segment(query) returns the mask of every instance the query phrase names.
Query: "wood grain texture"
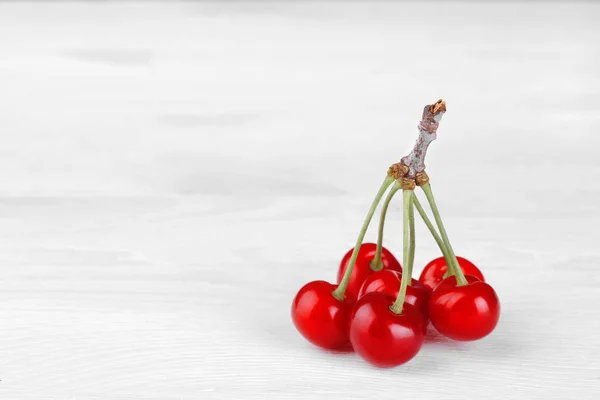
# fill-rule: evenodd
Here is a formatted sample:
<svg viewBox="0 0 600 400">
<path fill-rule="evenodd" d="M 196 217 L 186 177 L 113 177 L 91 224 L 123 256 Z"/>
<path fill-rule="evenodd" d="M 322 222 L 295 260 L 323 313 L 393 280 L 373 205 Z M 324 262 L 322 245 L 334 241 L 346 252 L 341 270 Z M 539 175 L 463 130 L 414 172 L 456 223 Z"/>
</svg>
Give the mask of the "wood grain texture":
<svg viewBox="0 0 600 400">
<path fill-rule="evenodd" d="M 600 394 L 600 314 L 598 226 L 600 222 L 599 99 L 600 91 L 600 8 L 595 4 L 400 3 L 136 3 L 96 2 L 88 3 L 0 3 L 0 400 L 360 399 L 597 399 Z M 456 252 L 477 263 L 498 292 L 504 309 L 496 333 L 482 341 L 468 344 L 453 343 L 433 334 L 421 353 L 406 366 L 390 370 L 373 369 L 352 354 L 334 355 L 312 348 L 294 330 L 289 315 L 291 300 L 300 286 L 311 279 L 334 279 L 337 263 L 354 241 L 360 223 L 387 167 L 411 148 L 423 106 L 443 96 L 449 108 L 426 161 L 431 181 Z M 385 244 L 401 256 L 400 203 L 392 205 Z M 422 225 L 417 224 L 417 267 L 439 254 Z"/>
</svg>

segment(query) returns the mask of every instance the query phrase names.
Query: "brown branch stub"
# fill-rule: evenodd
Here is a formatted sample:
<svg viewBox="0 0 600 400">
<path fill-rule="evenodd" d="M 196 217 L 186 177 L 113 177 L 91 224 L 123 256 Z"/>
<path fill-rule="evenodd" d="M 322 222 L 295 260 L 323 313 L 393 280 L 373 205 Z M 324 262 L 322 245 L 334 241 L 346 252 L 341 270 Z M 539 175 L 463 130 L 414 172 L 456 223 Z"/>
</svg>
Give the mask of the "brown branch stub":
<svg viewBox="0 0 600 400">
<path fill-rule="evenodd" d="M 418 125 L 418 129 L 422 132 L 429 135 L 434 136 L 431 140 L 435 139 L 436 132 L 439 126 L 439 122 L 436 118 L 437 115 L 444 113 L 446 109 L 445 104 L 442 100 L 438 100 L 435 104 L 429 106 L 425 106 L 423 111 L 422 118 Z"/>
<path fill-rule="evenodd" d="M 402 178 L 401 183 L 401 188 L 404 190 L 414 190 L 416 186 L 415 184 L 415 180 L 412 179 Z"/>
<path fill-rule="evenodd" d="M 402 178 L 407 174 L 409 170 L 408 166 L 405 165 L 401 163 L 396 163 L 389 167 L 388 171 L 388 175 L 392 177 L 396 180 L 400 180 Z"/>
<path fill-rule="evenodd" d="M 438 99 L 435 103 L 429 106 L 429 112 L 434 115 L 438 114 L 440 112 L 446 112 L 446 104 L 442 99 Z"/>
<path fill-rule="evenodd" d="M 423 108 L 422 118 L 418 125 L 419 136 L 413 150 L 406 156 L 401 159 L 401 163 L 409 168 L 408 173 L 404 176 L 414 180 L 417 174 L 425 171 L 425 157 L 429 146 L 432 141 L 436 139 L 440 120 L 446 111 L 446 103 L 440 99 L 433 104 L 427 105 Z"/>
<path fill-rule="evenodd" d="M 429 182 L 429 178 L 426 172 L 422 171 L 423 172 L 420 172 L 415 175 L 415 181 L 417 186 L 422 186 L 428 183 Z"/>
</svg>

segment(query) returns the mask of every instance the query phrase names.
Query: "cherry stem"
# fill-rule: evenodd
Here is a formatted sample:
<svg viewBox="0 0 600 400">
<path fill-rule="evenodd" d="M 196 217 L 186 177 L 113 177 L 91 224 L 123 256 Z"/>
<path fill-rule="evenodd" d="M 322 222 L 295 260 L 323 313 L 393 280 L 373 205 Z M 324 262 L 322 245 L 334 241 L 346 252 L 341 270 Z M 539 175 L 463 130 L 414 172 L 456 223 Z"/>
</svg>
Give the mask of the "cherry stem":
<svg viewBox="0 0 600 400">
<path fill-rule="evenodd" d="M 394 180 L 394 178 L 390 176 L 386 176 L 372 203 L 358 236 L 351 258 L 345 272 L 342 280 L 336 289 L 331 293 L 335 298 L 341 301 L 344 301 L 344 297 L 350 278 L 353 269 L 356 262 L 361 245 L 373 215 L 381 199 Z"/>
<path fill-rule="evenodd" d="M 430 183 L 429 182 L 421 186 L 426 196 L 432 211 L 448 253 L 451 263 L 453 267 L 457 282 L 457 286 L 462 286 L 468 283 L 459 265 L 445 229 L 438 209 L 431 189 Z"/>
<path fill-rule="evenodd" d="M 401 189 L 401 185 L 397 180 L 392 187 L 383 203 L 379 222 L 377 244 L 375 257 L 373 259 L 370 264 L 370 268 L 374 271 L 378 271 L 384 268 L 383 267 L 381 257 L 384 226 L 387 212 L 390 203 L 397 191 Z"/>
<path fill-rule="evenodd" d="M 413 203 L 421 217 L 441 251 L 448 267 L 448 271 L 454 276 L 454 266 L 452 262 L 445 245 L 442 239 L 439 235 L 436 230 L 419 201 L 415 193 L 413 199 Z"/>
<path fill-rule="evenodd" d="M 402 274 L 401 285 L 398 295 L 394 303 L 390 307 L 391 311 L 396 314 L 402 314 L 404 301 L 405 299 L 408 283 L 411 279 L 409 268 L 412 269 L 409 265 L 410 261 L 409 248 L 409 236 L 410 228 L 409 213 L 412 206 L 413 190 L 403 190 L 403 263 L 406 267 Z"/>
<path fill-rule="evenodd" d="M 412 194 L 411 199 L 411 204 L 409 208 L 409 212 L 408 216 L 409 220 L 409 229 L 410 233 L 409 244 L 409 261 L 405 271 L 408 275 L 409 279 L 408 281 L 408 285 L 411 285 L 412 279 L 412 274 L 414 262 L 416 245 L 415 232 L 415 226 L 414 209 L 413 204 L 415 197 L 414 190 L 411 190 Z"/>
</svg>

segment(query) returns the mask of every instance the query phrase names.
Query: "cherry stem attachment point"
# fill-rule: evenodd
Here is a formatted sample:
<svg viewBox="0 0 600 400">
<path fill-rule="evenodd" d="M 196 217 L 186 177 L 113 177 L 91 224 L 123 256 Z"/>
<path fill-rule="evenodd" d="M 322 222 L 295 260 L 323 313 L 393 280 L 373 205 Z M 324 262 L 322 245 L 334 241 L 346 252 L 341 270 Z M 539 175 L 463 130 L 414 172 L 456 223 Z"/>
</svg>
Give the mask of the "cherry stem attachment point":
<svg viewBox="0 0 600 400">
<path fill-rule="evenodd" d="M 403 190 L 403 265 L 408 267 L 410 262 L 409 247 L 409 238 L 410 228 L 409 213 L 412 206 L 413 190 Z M 396 314 L 402 314 L 405 297 L 408 284 L 411 280 L 410 271 L 404 270 L 402 274 L 401 286 L 397 297 L 394 303 L 390 307 L 391 311 Z"/>
<path fill-rule="evenodd" d="M 449 239 L 445 229 L 438 209 L 431 189 L 430 183 L 429 182 L 421 186 L 421 187 L 425 194 L 429 203 L 443 240 L 451 263 L 453 267 L 457 282 L 457 286 L 462 286 L 468 283 L 459 265 L 454 252 L 449 241 Z M 449 264 L 447 268 L 451 268 Z"/>
<path fill-rule="evenodd" d="M 335 298 L 341 301 L 344 301 L 344 297 L 350 278 L 353 269 L 356 262 L 361 245 L 373 215 L 381 199 L 394 180 L 392 176 L 386 176 L 372 203 L 358 236 L 352 255 L 342 280 L 336 289 L 331 293 Z"/>
<path fill-rule="evenodd" d="M 401 189 L 401 185 L 400 182 L 396 181 L 388 193 L 387 197 L 382 204 L 382 208 L 379 222 L 377 244 L 375 257 L 371 260 L 370 267 L 373 271 L 378 271 L 384 268 L 381 260 L 382 246 L 384 226 L 387 212 L 390 203 L 397 191 Z"/>
<path fill-rule="evenodd" d="M 448 272 L 451 272 L 454 276 L 454 266 L 449 255 L 445 245 L 442 239 L 439 235 L 426 213 L 415 194 L 413 198 L 413 203 L 421 217 L 441 251 L 448 267 Z"/>
</svg>

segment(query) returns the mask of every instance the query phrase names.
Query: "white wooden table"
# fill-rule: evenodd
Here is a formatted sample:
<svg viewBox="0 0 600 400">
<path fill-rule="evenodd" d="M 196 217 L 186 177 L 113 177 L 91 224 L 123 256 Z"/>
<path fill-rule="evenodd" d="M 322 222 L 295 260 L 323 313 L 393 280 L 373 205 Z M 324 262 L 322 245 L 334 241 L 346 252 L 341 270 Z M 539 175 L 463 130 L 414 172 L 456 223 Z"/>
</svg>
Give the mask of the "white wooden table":
<svg viewBox="0 0 600 400">
<path fill-rule="evenodd" d="M 50 4 L 0 2 L 0 398 L 4 400 L 347 399 L 597 399 L 600 395 L 600 236 L 600 112 L 600 8 L 590 3 L 467 4 L 363 3 L 128 3 L 106 2 Z M 399 159 L 412 146 L 422 107 L 440 96 L 449 104 L 428 159 L 428 171 L 456 251 L 479 265 L 500 296 L 503 309 L 498 330 L 479 343 L 459 344 L 435 338 L 406 366 L 389 370 L 372 369 L 355 355 L 331 355 L 308 345 L 293 328 L 288 311 L 296 290 L 311 279 L 333 279 L 340 257 L 350 248 L 368 206 L 389 164 Z M 401 257 L 400 203 L 392 206 L 385 244 Z M 417 268 L 438 255 L 435 244 L 418 224 Z"/>
</svg>

